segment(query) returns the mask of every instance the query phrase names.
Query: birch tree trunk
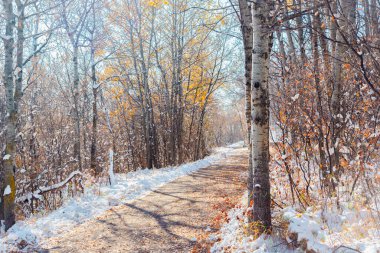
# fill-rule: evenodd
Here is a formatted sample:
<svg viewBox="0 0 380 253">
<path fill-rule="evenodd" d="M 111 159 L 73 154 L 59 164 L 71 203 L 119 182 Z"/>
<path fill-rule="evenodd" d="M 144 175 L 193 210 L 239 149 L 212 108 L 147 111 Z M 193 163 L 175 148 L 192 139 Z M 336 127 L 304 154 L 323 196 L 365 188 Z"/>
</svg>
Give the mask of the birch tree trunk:
<svg viewBox="0 0 380 253">
<path fill-rule="evenodd" d="M 18 108 L 22 95 L 23 70 L 24 52 L 24 43 L 25 39 L 24 34 L 25 10 L 25 6 L 22 1 L 18 0 L 16 0 L 17 9 L 18 13 L 17 28 L 17 43 L 16 66 L 16 70 L 15 91 L 14 95 L 15 103 L 15 110 L 17 114 L 19 110 Z M 17 128 L 16 131 L 17 133 Z"/>
<path fill-rule="evenodd" d="M 251 4 L 248 4 L 247 0 L 239 0 L 240 15 L 241 27 L 243 36 L 243 40 L 245 57 L 245 76 L 246 92 L 245 96 L 246 100 L 246 112 L 247 134 L 247 139 L 249 150 L 248 175 L 247 181 L 248 201 L 248 207 L 252 206 L 253 196 L 253 181 L 252 158 L 252 154 L 251 131 L 251 101 L 252 67 L 252 55 L 253 41 L 252 18 L 252 9 Z M 248 217 L 251 219 L 251 216 Z"/>
<path fill-rule="evenodd" d="M 270 206 L 271 202 L 269 174 L 269 89 L 268 85 L 269 65 L 269 58 L 272 41 L 271 33 L 266 24 L 269 14 L 269 2 L 262 0 L 255 0 L 253 4 L 252 12 L 253 16 L 253 51 L 252 102 L 252 132 L 251 136 L 252 142 L 252 164 L 254 172 L 254 180 L 253 197 L 254 201 L 253 212 L 253 218 L 258 227 L 260 233 L 266 232 L 270 232 L 271 228 L 271 211 Z"/>
<path fill-rule="evenodd" d="M 3 179 L 2 186 L 0 190 L 1 202 L 0 219 L 4 220 L 5 230 L 8 230 L 15 222 L 15 212 L 14 214 L 16 190 L 15 179 L 15 166 L 16 144 L 16 137 L 17 109 L 15 105 L 13 69 L 13 56 L 14 46 L 13 29 L 15 25 L 15 20 L 13 12 L 13 0 L 3 0 L 3 4 L 5 15 L 5 20 L 6 24 L 5 29 L 5 36 L 3 37 L 4 45 L 4 75 L 3 79 L 5 87 L 6 105 L 7 112 L 6 121 L 6 132 L 5 137 L 6 141 L 5 154 L 1 159 L 3 160 Z"/>
</svg>

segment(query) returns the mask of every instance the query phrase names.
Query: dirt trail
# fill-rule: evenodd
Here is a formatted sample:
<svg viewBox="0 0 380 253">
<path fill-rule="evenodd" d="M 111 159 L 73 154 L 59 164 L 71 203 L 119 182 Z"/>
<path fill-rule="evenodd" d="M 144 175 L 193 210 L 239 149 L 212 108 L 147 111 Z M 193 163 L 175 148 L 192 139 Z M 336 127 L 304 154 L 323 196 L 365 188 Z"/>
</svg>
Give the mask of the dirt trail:
<svg viewBox="0 0 380 253">
<path fill-rule="evenodd" d="M 101 215 L 57 237 L 48 239 L 41 244 L 43 252 L 136 252 L 189 252 L 194 244 L 193 238 L 204 231 L 211 222 L 216 213 L 212 206 L 222 201 L 226 195 L 232 198 L 239 198 L 244 190 L 244 173 L 247 167 L 247 150 L 241 148 L 235 150 L 232 156 L 225 158 L 209 167 L 198 171 L 190 175 L 182 177 L 172 182 L 167 184 L 144 197 L 123 205 L 115 207 Z"/>
</svg>

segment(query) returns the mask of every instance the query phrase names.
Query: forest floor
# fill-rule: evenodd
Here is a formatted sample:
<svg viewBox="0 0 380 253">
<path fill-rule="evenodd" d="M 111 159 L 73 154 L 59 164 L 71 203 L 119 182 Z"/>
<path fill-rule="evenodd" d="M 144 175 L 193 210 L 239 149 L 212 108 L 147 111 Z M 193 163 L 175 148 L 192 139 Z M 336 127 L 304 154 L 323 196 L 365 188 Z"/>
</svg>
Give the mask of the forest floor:
<svg viewBox="0 0 380 253">
<path fill-rule="evenodd" d="M 214 230 L 212 223 L 218 211 L 215 207 L 224 201 L 226 197 L 239 201 L 245 189 L 245 178 L 247 166 L 247 148 L 237 148 L 231 155 L 216 162 L 210 166 L 186 176 L 181 177 L 155 190 L 142 198 L 114 207 L 100 215 L 58 236 L 41 241 L 39 251 L 54 252 L 190 252 L 196 242 L 196 238 L 205 231 Z"/>
</svg>

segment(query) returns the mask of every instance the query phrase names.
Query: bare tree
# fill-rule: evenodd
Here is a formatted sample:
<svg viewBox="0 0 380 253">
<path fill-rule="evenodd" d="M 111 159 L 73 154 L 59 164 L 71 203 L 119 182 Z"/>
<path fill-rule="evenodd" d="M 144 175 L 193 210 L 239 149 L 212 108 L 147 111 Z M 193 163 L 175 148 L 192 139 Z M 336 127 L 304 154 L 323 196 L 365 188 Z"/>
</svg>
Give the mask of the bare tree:
<svg viewBox="0 0 380 253">
<path fill-rule="evenodd" d="M 89 1 L 85 1 L 80 4 L 82 7 L 77 15 L 77 20 L 69 19 L 68 15 L 71 16 L 68 9 L 73 3 L 69 1 L 65 0 L 61 0 L 61 4 L 62 12 L 61 11 L 63 26 L 69 39 L 73 52 L 72 60 L 73 66 L 72 64 L 73 84 L 72 88 L 73 96 L 73 112 L 75 124 L 75 139 L 74 143 L 73 156 L 76 157 L 78 168 L 82 170 L 81 140 L 81 120 L 79 100 L 80 100 L 79 95 L 80 96 L 79 86 L 80 82 L 78 56 L 79 58 L 79 49 L 81 45 L 81 40 L 85 26 L 87 21 L 88 15 L 91 9 L 90 6 Z"/>
</svg>

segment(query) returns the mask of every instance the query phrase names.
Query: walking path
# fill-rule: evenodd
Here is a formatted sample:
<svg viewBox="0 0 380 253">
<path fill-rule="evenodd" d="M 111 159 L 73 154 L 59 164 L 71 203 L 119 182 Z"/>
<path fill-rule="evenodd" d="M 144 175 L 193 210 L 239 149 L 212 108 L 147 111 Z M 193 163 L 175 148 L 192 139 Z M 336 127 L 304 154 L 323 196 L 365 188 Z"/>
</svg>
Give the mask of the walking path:
<svg viewBox="0 0 380 253">
<path fill-rule="evenodd" d="M 212 208 L 215 204 L 222 202 L 225 196 L 232 198 L 240 198 L 245 188 L 245 172 L 247 168 L 247 150 L 243 148 L 237 148 L 233 154 L 227 158 L 222 159 L 211 166 L 171 182 L 143 197 L 126 204 L 114 207 L 96 218 L 80 225 L 70 231 L 42 242 L 41 246 L 44 252 L 126 252 L 140 253 L 151 252 L 190 252 L 195 242 L 194 238 L 205 230 L 210 224 L 217 211 Z"/>
</svg>

